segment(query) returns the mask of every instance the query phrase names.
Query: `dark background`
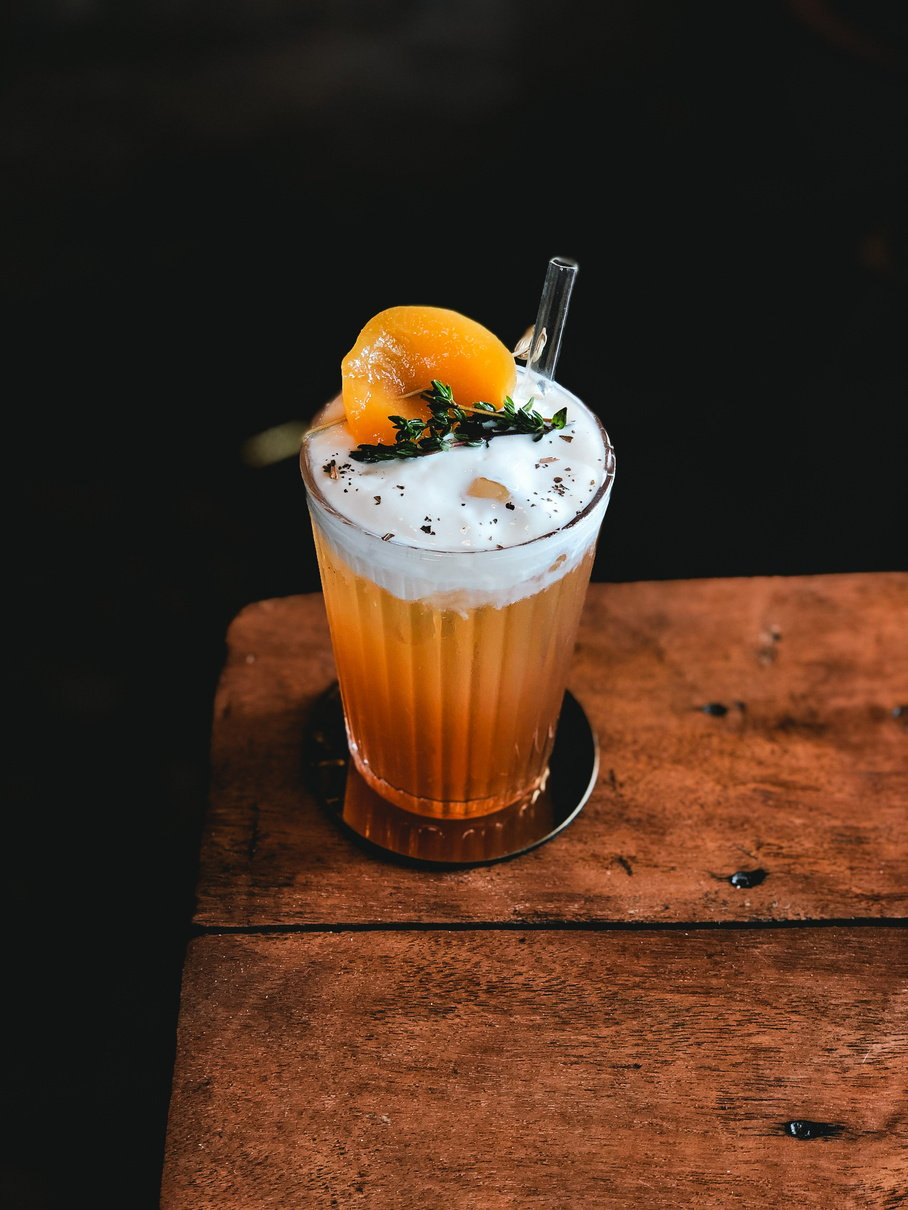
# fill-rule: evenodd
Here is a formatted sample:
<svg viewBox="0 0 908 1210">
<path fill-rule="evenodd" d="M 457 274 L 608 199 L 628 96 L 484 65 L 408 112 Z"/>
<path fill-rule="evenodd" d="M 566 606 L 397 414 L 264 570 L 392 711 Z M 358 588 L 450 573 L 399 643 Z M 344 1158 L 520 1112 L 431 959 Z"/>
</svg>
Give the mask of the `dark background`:
<svg viewBox="0 0 908 1210">
<path fill-rule="evenodd" d="M 367 319 L 389 304 L 430 303 L 465 311 L 512 345 L 533 320 L 549 256 L 580 261 L 558 376 L 599 411 L 618 450 L 618 474 L 594 575 L 601 581 L 905 569 L 908 5 L 892 3 L 470 0 L 12 0 L 2 18 L 0 135 L 7 667 L 4 872 L 5 1028 L 0 1206 L 156 1207 L 183 957 L 205 801 L 211 703 L 230 619 L 248 601 L 318 589 L 302 489 L 292 456 L 263 467 L 243 461 L 244 442 L 272 425 L 303 420 L 339 389 L 340 360 Z"/>
</svg>

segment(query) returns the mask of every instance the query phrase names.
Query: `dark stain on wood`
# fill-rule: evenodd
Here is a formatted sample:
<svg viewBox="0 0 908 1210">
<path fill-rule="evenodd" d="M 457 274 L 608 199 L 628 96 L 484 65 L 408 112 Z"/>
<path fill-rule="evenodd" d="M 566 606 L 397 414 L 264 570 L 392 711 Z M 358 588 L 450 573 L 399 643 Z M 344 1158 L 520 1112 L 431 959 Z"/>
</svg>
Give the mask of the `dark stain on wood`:
<svg viewBox="0 0 908 1210">
<path fill-rule="evenodd" d="M 835 1137 L 841 1134 L 844 1129 L 841 1125 L 803 1119 L 794 1119 L 783 1124 L 784 1132 L 792 1137 L 802 1141 L 825 1137 Z"/>
<path fill-rule="evenodd" d="M 767 871 L 759 868 L 751 870 L 739 870 L 732 874 L 728 879 L 731 885 L 737 888 L 746 889 L 760 885 L 768 876 Z"/>
</svg>

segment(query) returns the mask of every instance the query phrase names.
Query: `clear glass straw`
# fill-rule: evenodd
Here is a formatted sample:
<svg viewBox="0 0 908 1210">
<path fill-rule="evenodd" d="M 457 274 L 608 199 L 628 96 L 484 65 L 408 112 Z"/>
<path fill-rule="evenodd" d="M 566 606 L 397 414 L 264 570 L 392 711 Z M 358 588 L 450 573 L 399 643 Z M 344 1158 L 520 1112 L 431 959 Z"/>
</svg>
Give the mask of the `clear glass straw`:
<svg viewBox="0 0 908 1210">
<path fill-rule="evenodd" d="M 532 338 L 526 363 L 527 371 L 535 375 L 540 392 L 544 394 L 548 382 L 554 380 L 566 316 L 574 283 L 579 267 L 577 262 L 569 258 L 555 256 L 551 258 L 548 265 Z"/>
</svg>

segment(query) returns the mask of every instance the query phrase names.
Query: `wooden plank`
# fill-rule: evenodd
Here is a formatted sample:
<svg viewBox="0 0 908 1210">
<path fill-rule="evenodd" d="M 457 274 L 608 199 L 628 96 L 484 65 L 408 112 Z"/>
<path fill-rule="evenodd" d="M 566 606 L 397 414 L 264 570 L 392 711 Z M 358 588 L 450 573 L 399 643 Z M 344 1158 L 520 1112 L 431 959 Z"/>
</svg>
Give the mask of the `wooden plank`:
<svg viewBox="0 0 908 1210">
<path fill-rule="evenodd" d="M 320 594 L 273 599 L 248 606 L 233 622 L 214 711 L 210 810 L 202 855 L 196 917 L 199 924 L 630 920 L 721 921 L 885 918 L 905 915 L 908 775 L 908 701 L 908 574 L 890 573 L 591 585 L 570 684 L 601 742 L 599 781 L 582 813 L 553 841 L 511 862 L 453 872 L 413 870 L 368 856 L 336 828 L 304 785 L 301 740 L 334 670 Z M 763 871 L 761 884 L 742 890 L 729 881 L 737 871 Z M 712 703 L 726 708 L 724 714 L 704 712 Z"/>
<path fill-rule="evenodd" d="M 908 1203 L 908 946 L 901 928 L 800 928 L 609 931 L 404 931 L 205 937 L 193 941 L 187 963 L 162 1188 L 162 1210 L 367 1206 L 393 1210 L 508 1210 L 686 1206 L 764 1210 L 862 1207 L 890 1210 Z M 795 1138 L 788 1123 L 815 1122 L 813 1138 Z"/>
</svg>

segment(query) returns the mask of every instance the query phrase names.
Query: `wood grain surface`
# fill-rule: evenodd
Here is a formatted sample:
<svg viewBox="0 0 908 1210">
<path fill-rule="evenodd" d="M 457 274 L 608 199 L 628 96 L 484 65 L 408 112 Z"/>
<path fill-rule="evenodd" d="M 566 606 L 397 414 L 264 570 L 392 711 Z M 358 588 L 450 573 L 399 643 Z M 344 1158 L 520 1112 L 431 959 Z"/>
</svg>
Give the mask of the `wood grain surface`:
<svg viewBox="0 0 908 1210">
<path fill-rule="evenodd" d="M 908 791 L 908 574 L 893 573 L 591 584 L 570 683 L 600 742 L 599 779 L 583 811 L 559 836 L 529 854 L 494 866 L 442 872 L 408 869 L 365 853 L 331 820 L 304 784 L 302 742 L 334 670 L 320 593 L 251 604 L 233 621 L 214 710 L 210 807 L 201 860 L 196 920 L 201 927 L 419 922 L 711 922 L 894 918 L 906 915 L 908 884 L 905 874 Z M 757 870 L 763 880 L 748 889 L 731 885 L 732 874 Z"/>
<path fill-rule="evenodd" d="M 895 1210 L 908 1204 L 908 958 L 902 933 L 889 927 L 801 927 L 635 931 L 446 929 L 206 937 L 194 941 L 187 960 L 161 1210 L 252 1210 L 367 1207 L 371 1210 L 570 1210 L 605 1207 L 647 1210 L 669 1206 L 757 1210 Z"/>
<path fill-rule="evenodd" d="M 162 1210 L 269 1210 L 273 1207 L 398 1210 L 574 1210 L 578 1207 L 889 1210 L 908 1205 L 908 949 L 905 864 L 908 793 L 908 574 L 882 574 L 591 585 L 570 684 L 600 742 L 599 776 L 583 812 L 555 839 L 510 862 L 456 870 L 413 869 L 362 851 L 306 787 L 305 739 L 318 724 L 335 673 L 320 595 L 296 596 L 251 604 L 233 622 L 213 717 L 210 809 L 201 857 L 195 930 L 185 965 L 161 1201 Z"/>
</svg>

